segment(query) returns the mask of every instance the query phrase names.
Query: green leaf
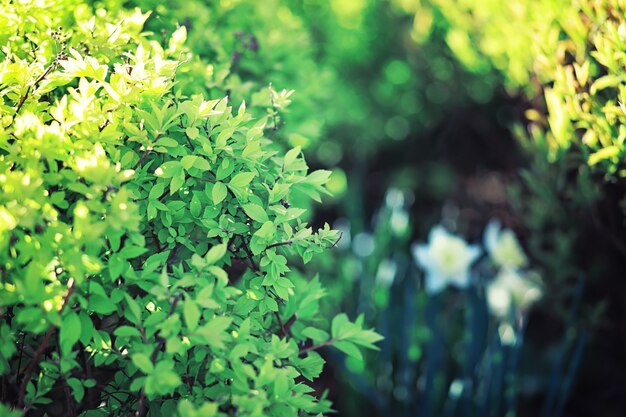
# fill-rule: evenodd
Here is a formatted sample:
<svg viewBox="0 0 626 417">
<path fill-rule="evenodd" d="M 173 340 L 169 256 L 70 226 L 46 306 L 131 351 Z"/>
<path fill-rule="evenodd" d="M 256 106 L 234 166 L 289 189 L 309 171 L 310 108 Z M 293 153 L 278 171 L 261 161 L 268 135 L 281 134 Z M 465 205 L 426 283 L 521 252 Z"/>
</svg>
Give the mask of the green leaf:
<svg viewBox="0 0 626 417">
<path fill-rule="evenodd" d="M 212 199 L 214 204 L 216 205 L 222 202 L 226 196 L 227 194 L 227 189 L 225 185 L 221 182 L 217 182 L 213 185 L 212 192 Z"/>
<path fill-rule="evenodd" d="M 234 132 L 234 128 L 226 128 L 219 133 L 216 140 L 216 145 L 218 148 L 222 148 L 227 144 L 227 140 L 232 136 Z"/>
<path fill-rule="evenodd" d="M 141 319 L 141 310 L 139 305 L 136 300 L 131 297 L 127 292 L 126 294 L 124 294 L 130 313 L 132 317 L 133 321 L 140 321 Z"/>
<path fill-rule="evenodd" d="M 150 190 L 149 195 L 149 199 L 154 200 L 160 198 L 163 194 L 165 190 L 166 184 L 166 183 L 161 181 L 154 184 L 154 185 Z"/>
<path fill-rule="evenodd" d="M 222 316 L 216 316 L 205 325 L 199 328 L 196 333 L 204 338 L 204 341 L 215 348 L 223 348 L 224 344 L 223 340 L 225 335 L 225 331 L 229 326 L 232 321 L 232 317 Z"/>
<path fill-rule="evenodd" d="M 154 171 L 156 176 L 162 178 L 171 178 L 178 174 L 182 171 L 182 167 L 179 161 L 169 161 L 164 163 Z"/>
<path fill-rule="evenodd" d="M 250 172 L 241 172 L 243 173 L 239 173 L 232 177 L 229 183 L 229 186 L 237 188 L 242 188 L 247 186 L 252 180 L 256 175 L 256 173 Z"/>
<path fill-rule="evenodd" d="M 161 137 L 156 143 L 156 145 L 162 146 L 170 148 L 175 148 L 179 146 L 179 144 L 175 139 L 167 137 Z"/>
<path fill-rule="evenodd" d="M 308 175 L 306 178 L 306 181 L 313 184 L 320 185 L 321 185 L 327 182 L 330 177 L 332 173 L 332 171 L 326 170 L 316 170 Z"/>
<path fill-rule="evenodd" d="M 109 298 L 103 295 L 99 294 L 92 294 L 89 298 L 89 307 L 97 313 L 105 315 L 110 314 L 118 309 L 115 304 L 111 302 Z"/>
<path fill-rule="evenodd" d="M 285 171 L 290 171 L 291 169 L 291 165 L 292 165 L 294 161 L 296 161 L 298 155 L 300 154 L 301 150 L 300 146 L 296 146 L 296 147 L 292 149 L 285 154 L 283 165 Z"/>
<path fill-rule="evenodd" d="M 224 159 L 218 167 L 216 174 L 216 180 L 222 180 L 228 176 L 232 173 L 234 169 L 234 165 L 235 165 L 231 159 Z"/>
<path fill-rule="evenodd" d="M 145 354 L 141 353 L 138 353 L 131 355 L 131 359 L 134 365 L 145 374 L 149 374 L 153 372 L 154 366 L 151 361 L 149 357 Z"/>
<path fill-rule="evenodd" d="M 345 313 L 341 313 L 341 314 L 336 315 L 332 321 L 331 326 L 331 334 L 333 338 L 341 338 L 341 336 L 340 332 L 343 327 L 346 323 L 349 323 L 349 319 Z"/>
<path fill-rule="evenodd" d="M 83 385 L 79 379 L 75 378 L 69 378 L 68 380 L 67 378 L 67 383 L 70 387 L 72 390 L 72 394 L 76 401 L 79 402 L 84 398 L 85 390 Z"/>
<path fill-rule="evenodd" d="M 266 223 L 269 219 L 265 210 L 260 206 L 253 203 L 249 203 L 242 206 L 244 211 L 251 219 L 261 223 Z"/>
<path fill-rule="evenodd" d="M 356 344 L 366 348 L 374 350 L 378 350 L 379 348 L 372 344 L 384 339 L 384 337 L 372 330 L 361 330 L 355 335 L 349 338 L 350 341 Z"/>
<path fill-rule="evenodd" d="M 205 256 L 206 263 L 209 265 L 215 264 L 215 263 L 223 258 L 226 253 L 227 249 L 227 242 L 213 246 L 207 253 Z"/>
<path fill-rule="evenodd" d="M 312 381 L 320 375 L 323 369 L 324 361 L 322 357 L 316 352 L 310 351 L 305 358 L 298 361 L 296 366 L 302 374 L 302 376 L 306 378 L 310 381 Z"/>
<path fill-rule="evenodd" d="M 136 246 L 127 243 L 120 253 L 122 256 L 123 254 L 124 259 L 131 259 L 136 258 L 140 256 L 148 251 L 148 249 L 144 247 Z"/>
<path fill-rule="evenodd" d="M 63 318 L 59 333 L 59 341 L 62 355 L 67 356 L 71 351 L 74 344 L 79 340 L 81 333 L 81 321 L 78 315 L 73 312 L 71 312 Z"/>
<path fill-rule="evenodd" d="M 193 168 L 199 169 L 203 171 L 211 170 L 211 164 L 205 159 L 201 157 L 194 155 L 186 155 L 181 160 L 181 165 L 188 171 Z"/>
<path fill-rule="evenodd" d="M 270 221 L 266 221 L 260 229 L 255 232 L 255 236 L 260 237 L 258 238 L 269 239 L 275 236 L 276 231 L 274 223 Z"/>
<path fill-rule="evenodd" d="M 191 214 L 195 217 L 199 217 L 201 212 L 202 206 L 199 198 L 194 194 L 190 203 L 189 208 Z"/>
<path fill-rule="evenodd" d="M 87 345 L 91 340 L 94 329 L 93 324 L 90 317 L 85 311 L 81 311 L 79 316 L 81 323 L 81 334 L 79 340 L 83 345 Z"/>
<path fill-rule="evenodd" d="M 356 359 L 362 360 L 363 359 L 362 355 L 360 351 L 356 345 L 347 341 L 344 340 L 340 341 L 336 341 L 331 345 L 350 356 Z"/>
<path fill-rule="evenodd" d="M 170 195 L 172 195 L 179 190 L 184 185 L 185 181 L 185 174 L 182 168 L 180 168 L 178 172 L 172 177 L 170 184 Z"/>
<path fill-rule="evenodd" d="M 141 334 L 139 330 L 133 327 L 124 325 L 117 328 L 113 333 L 115 336 L 120 337 L 141 337 Z"/>
<path fill-rule="evenodd" d="M 87 388 L 91 388 L 95 387 L 97 383 L 95 379 L 87 379 L 82 381 L 82 385 Z"/>
<path fill-rule="evenodd" d="M 193 331 L 197 328 L 201 314 L 199 309 L 197 305 L 194 301 L 190 299 L 186 299 L 184 303 L 183 311 L 183 315 L 185 323 L 190 330 Z"/>
<path fill-rule="evenodd" d="M 303 335 L 311 339 L 316 343 L 320 343 L 329 340 L 329 336 L 327 332 L 322 330 L 311 327 L 306 327 L 302 332 Z"/>
<path fill-rule="evenodd" d="M 190 126 L 185 129 L 185 132 L 188 137 L 193 140 L 197 138 L 199 135 L 199 129 L 196 127 Z"/>
<path fill-rule="evenodd" d="M 184 156 L 181 160 L 181 164 L 182 166 L 185 170 L 190 170 L 194 165 L 194 164 L 199 158 L 198 156 L 194 155 L 186 155 L 188 156 Z"/>
</svg>

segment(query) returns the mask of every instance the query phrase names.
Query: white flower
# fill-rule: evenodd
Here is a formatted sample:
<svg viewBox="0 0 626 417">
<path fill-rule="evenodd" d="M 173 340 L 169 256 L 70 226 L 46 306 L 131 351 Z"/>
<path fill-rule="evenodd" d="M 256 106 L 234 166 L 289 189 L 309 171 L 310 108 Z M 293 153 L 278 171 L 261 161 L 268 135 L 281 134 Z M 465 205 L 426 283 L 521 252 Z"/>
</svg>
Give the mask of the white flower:
<svg viewBox="0 0 626 417">
<path fill-rule="evenodd" d="M 465 289 L 469 284 L 469 271 L 471 264 L 480 256 L 481 251 L 477 246 L 469 245 L 461 238 L 449 233 L 441 226 L 435 226 L 430 232 L 428 245 L 414 245 L 413 252 L 416 262 L 426 271 L 426 291 L 432 294 L 440 292 L 449 284 Z"/>
<path fill-rule="evenodd" d="M 521 268 L 527 265 L 527 258 L 522 249 L 517 238 L 512 230 L 508 229 L 501 229 L 500 223 L 496 220 L 492 220 L 487 226 L 485 230 L 484 243 L 490 257 L 495 264 L 500 267 L 512 269 Z"/>
<path fill-rule="evenodd" d="M 524 311 L 532 304 L 542 297 L 542 292 L 537 278 L 521 275 L 515 270 L 507 268 L 502 268 L 496 277 L 487 287 L 487 301 L 492 314 L 502 318 L 507 317 L 512 308 L 518 311 Z"/>
</svg>

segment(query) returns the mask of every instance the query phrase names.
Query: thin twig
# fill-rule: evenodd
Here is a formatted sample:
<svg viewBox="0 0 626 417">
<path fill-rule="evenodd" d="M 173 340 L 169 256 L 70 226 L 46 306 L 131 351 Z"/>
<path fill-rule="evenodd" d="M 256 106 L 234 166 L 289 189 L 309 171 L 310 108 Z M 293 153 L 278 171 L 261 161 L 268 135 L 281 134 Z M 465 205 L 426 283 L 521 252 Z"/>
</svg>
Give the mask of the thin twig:
<svg viewBox="0 0 626 417">
<path fill-rule="evenodd" d="M 243 236 L 241 236 L 242 246 L 244 250 L 246 253 L 248 259 L 251 263 L 254 271 L 259 273 L 260 269 L 259 267 L 256 263 L 253 257 L 253 255 L 248 245 Z"/>
<path fill-rule="evenodd" d="M 293 244 L 293 240 L 287 240 L 289 241 L 285 241 L 272 244 L 268 245 L 265 249 L 266 250 L 276 247 L 284 246 L 287 245 L 291 245 Z"/>
<path fill-rule="evenodd" d="M 76 416 L 76 411 L 72 397 L 69 385 L 65 379 L 63 379 L 63 389 L 66 397 L 66 401 L 68 409 L 68 412 L 72 417 Z"/>
<path fill-rule="evenodd" d="M 142 389 L 138 402 L 138 406 L 137 410 L 135 414 L 136 417 L 140 417 L 143 415 L 145 396 L 145 391 Z"/>
<path fill-rule="evenodd" d="M 182 116 L 179 120 L 179 125 L 183 131 L 184 134 L 187 141 L 190 146 L 192 151 L 195 151 L 195 147 L 192 142 L 190 138 L 187 134 L 186 130 L 185 130 L 183 125 Z"/>
<path fill-rule="evenodd" d="M 19 359 L 18 358 L 17 374 L 15 375 L 19 375 L 20 374 L 22 358 L 23 358 L 23 354 L 25 346 L 25 342 L 26 332 L 24 332 L 22 336 L 22 340 L 21 345 Z"/>
<path fill-rule="evenodd" d="M 335 242 L 329 247 L 326 248 L 329 249 L 337 246 L 337 245 L 342 238 L 343 236 L 343 231 L 339 231 L 339 236 Z"/>
<path fill-rule="evenodd" d="M 280 316 L 279 312 L 275 311 L 274 313 L 276 317 L 280 327 L 282 333 L 287 340 L 289 339 L 289 333 L 284 324 Z"/>
<path fill-rule="evenodd" d="M 304 348 L 299 351 L 299 355 L 303 355 L 304 353 L 322 348 L 330 345 L 336 341 L 336 340 L 337 339 L 333 338 L 322 343 Z"/>
<path fill-rule="evenodd" d="M 32 85 L 28 87 L 25 94 L 21 97 L 15 112 L 15 115 L 17 115 L 23 106 L 28 97 L 30 93 L 32 88 L 36 88 L 39 83 L 48 75 L 57 64 L 56 60 L 49 65 L 46 69 L 35 81 Z M 12 125 L 12 120 L 11 123 Z"/>
<path fill-rule="evenodd" d="M 297 313 L 294 313 L 284 324 L 284 326 L 288 333 L 290 333 L 290 329 L 297 319 Z"/>
<path fill-rule="evenodd" d="M 150 148 L 146 148 L 145 152 L 142 155 L 135 165 L 134 165 L 132 169 L 135 170 L 140 166 L 143 161 L 150 152 L 151 150 Z"/>
<path fill-rule="evenodd" d="M 109 125 L 110 121 L 109 119 L 106 119 L 104 123 L 98 128 L 99 132 L 101 132 Z"/>
</svg>

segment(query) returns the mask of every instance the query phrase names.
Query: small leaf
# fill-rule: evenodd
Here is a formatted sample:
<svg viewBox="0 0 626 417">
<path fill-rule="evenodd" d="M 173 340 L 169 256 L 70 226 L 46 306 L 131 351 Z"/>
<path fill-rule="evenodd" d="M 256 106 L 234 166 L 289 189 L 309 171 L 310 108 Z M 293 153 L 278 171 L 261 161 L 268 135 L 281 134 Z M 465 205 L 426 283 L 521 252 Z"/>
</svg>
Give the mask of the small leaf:
<svg viewBox="0 0 626 417">
<path fill-rule="evenodd" d="M 346 341 L 336 341 L 331 345 L 343 352 L 347 354 L 347 355 L 356 359 L 362 360 L 363 359 L 362 355 L 360 351 L 356 345 L 350 342 Z"/>
<path fill-rule="evenodd" d="M 179 190 L 184 185 L 185 181 L 185 174 L 181 167 L 176 175 L 172 177 L 172 179 L 170 185 L 170 195 L 172 195 Z"/>
<path fill-rule="evenodd" d="M 83 385 L 79 379 L 75 378 L 70 378 L 68 379 L 67 380 L 67 384 L 71 387 L 72 391 L 72 394 L 76 401 L 79 402 L 84 398 L 85 391 Z"/>
<path fill-rule="evenodd" d="M 334 317 L 331 324 L 331 334 L 333 338 L 339 338 L 341 337 L 340 332 L 343 326 L 347 323 L 349 323 L 349 319 L 345 313 L 341 313 Z"/>
<path fill-rule="evenodd" d="M 283 165 L 285 171 L 289 171 L 291 166 L 296 159 L 299 154 L 300 154 L 301 150 L 300 146 L 296 146 L 296 147 L 292 149 L 285 154 Z"/>
<path fill-rule="evenodd" d="M 247 186 L 252 180 L 256 175 L 255 173 L 251 172 L 244 172 L 234 175 L 228 184 L 232 187 L 242 188 Z"/>
<path fill-rule="evenodd" d="M 136 353 L 131 356 L 131 360 L 136 367 L 146 374 L 150 374 L 154 370 L 154 366 L 147 355 L 142 353 Z"/>
<path fill-rule="evenodd" d="M 134 321 L 140 321 L 141 319 L 141 310 L 139 305 L 136 300 L 132 298 L 128 293 L 124 294 L 124 295 L 131 314 Z"/>
<path fill-rule="evenodd" d="M 141 334 L 139 330 L 133 327 L 124 325 L 117 328 L 113 333 L 115 336 L 120 337 L 141 337 Z"/>
<path fill-rule="evenodd" d="M 196 303 L 192 299 L 187 299 L 184 304 L 183 313 L 183 318 L 184 316 L 185 323 L 190 330 L 193 331 L 197 328 L 198 324 L 201 314 L 199 309 Z"/>
<path fill-rule="evenodd" d="M 60 330 L 59 339 L 62 355 L 66 356 L 70 353 L 73 346 L 79 339 L 81 334 L 81 321 L 79 317 L 76 313 L 72 312 L 64 317 Z"/>
<path fill-rule="evenodd" d="M 178 147 L 179 145 L 177 141 L 171 138 L 167 137 L 161 137 L 156 143 L 156 145 L 172 148 Z"/>
<path fill-rule="evenodd" d="M 216 205 L 222 202 L 226 196 L 227 194 L 227 189 L 225 185 L 221 182 L 216 182 L 213 187 L 212 192 L 212 199 L 214 204 Z"/>
<path fill-rule="evenodd" d="M 211 265 L 223 258 L 227 250 L 227 243 L 225 242 L 218 245 L 213 246 L 207 253 L 205 257 L 207 264 Z"/>
<path fill-rule="evenodd" d="M 297 364 L 297 368 L 301 371 L 302 375 L 310 381 L 312 381 L 320 375 L 323 369 L 324 362 L 323 358 L 316 352 L 312 351 L 308 353 L 306 358 L 300 360 Z"/>
<path fill-rule="evenodd" d="M 157 182 L 150 190 L 149 195 L 149 199 L 154 200 L 158 199 L 163 193 L 165 189 L 166 183 L 164 182 Z"/>
<path fill-rule="evenodd" d="M 189 208 L 191 214 L 195 217 L 199 217 L 200 215 L 202 206 L 199 199 L 196 195 L 194 195 L 190 203 Z"/>
<path fill-rule="evenodd" d="M 252 203 L 247 204 L 243 205 L 243 209 L 245 212 L 251 219 L 261 223 L 266 223 L 269 219 L 265 210 L 260 206 L 256 204 Z"/>
<path fill-rule="evenodd" d="M 199 135 L 199 130 L 198 128 L 193 126 L 190 126 L 185 129 L 185 131 L 186 135 L 191 139 L 193 140 L 197 138 Z"/>
<path fill-rule="evenodd" d="M 328 340 L 330 338 L 329 337 L 328 333 L 322 330 L 311 327 L 307 327 L 302 331 L 302 335 L 303 335 L 311 339 L 316 343 L 320 343 Z"/>
<path fill-rule="evenodd" d="M 89 298 L 89 308 L 96 312 L 96 313 L 106 315 L 111 313 L 117 310 L 116 304 L 112 303 L 109 298 L 103 295 L 99 294 L 92 294 Z"/>
</svg>

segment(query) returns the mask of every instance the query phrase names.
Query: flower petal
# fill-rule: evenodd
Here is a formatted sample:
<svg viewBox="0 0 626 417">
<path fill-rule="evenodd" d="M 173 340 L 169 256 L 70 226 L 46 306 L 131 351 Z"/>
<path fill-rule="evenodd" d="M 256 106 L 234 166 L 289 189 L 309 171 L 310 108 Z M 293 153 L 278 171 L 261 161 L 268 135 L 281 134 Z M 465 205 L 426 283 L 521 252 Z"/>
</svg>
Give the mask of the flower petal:
<svg viewBox="0 0 626 417">
<path fill-rule="evenodd" d="M 470 265 L 478 259 L 482 254 L 482 249 L 477 245 L 469 245 L 468 248 L 468 253 L 469 263 Z"/>
<path fill-rule="evenodd" d="M 444 227 L 440 225 L 435 225 L 431 230 L 429 234 L 429 244 L 431 245 L 437 240 L 442 239 L 446 239 L 452 236 Z"/>
<path fill-rule="evenodd" d="M 484 244 L 490 256 L 498 246 L 499 237 L 501 226 L 499 221 L 493 218 L 488 224 L 485 229 L 484 236 Z"/>
<path fill-rule="evenodd" d="M 456 287 L 461 289 L 465 289 L 469 287 L 470 283 L 470 274 L 466 271 L 462 272 L 464 273 L 451 277 L 450 278 L 450 283 L 451 283 Z"/>
<path fill-rule="evenodd" d="M 424 269 L 428 270 L 432 268 L 432 259 L 430 255 L 429 247 L 426 245 L 413 245 L 412 249 L 413 253 L 416 263 Z"/>
<path fill-rule="evenodd" d="M 447 280 L 445 278 L 438 274 L 427 273 L 425 276 L 425 288 L 427 293 L 431 295 L 437 294 L 441 292 L 445 288 L 447 284 Z"/>
</svg>

